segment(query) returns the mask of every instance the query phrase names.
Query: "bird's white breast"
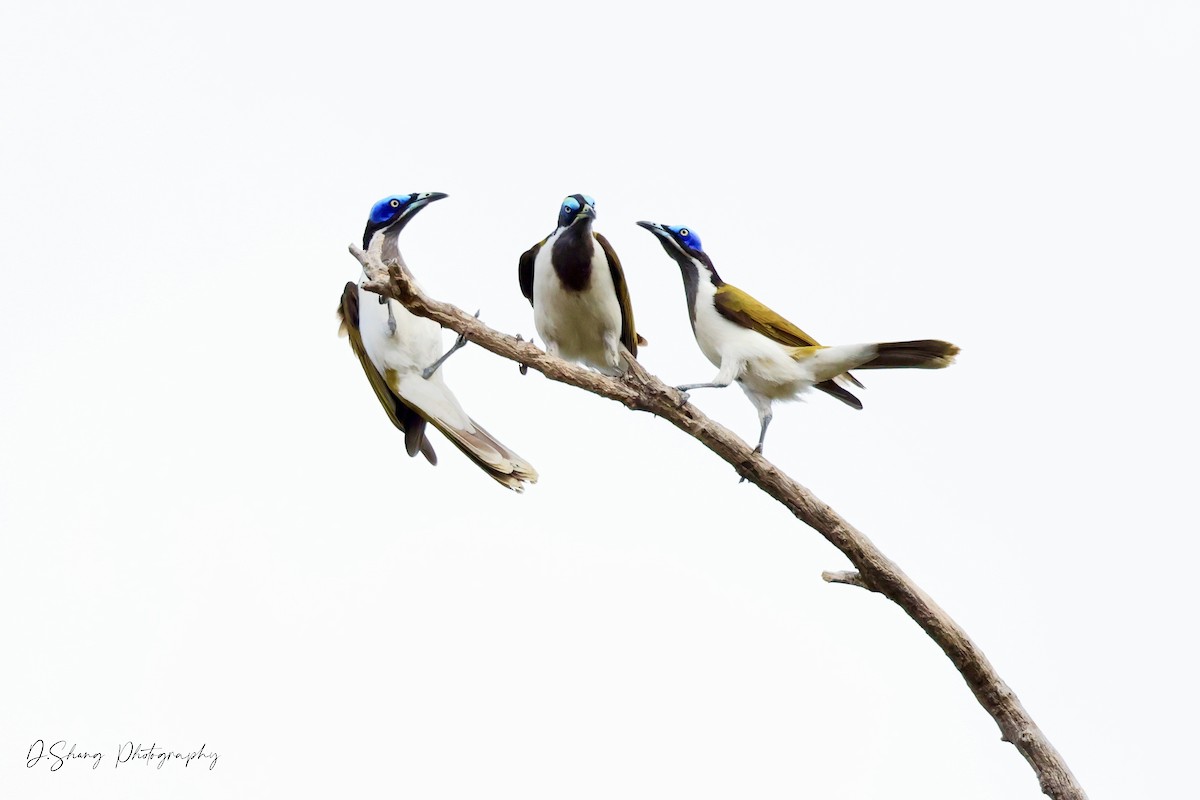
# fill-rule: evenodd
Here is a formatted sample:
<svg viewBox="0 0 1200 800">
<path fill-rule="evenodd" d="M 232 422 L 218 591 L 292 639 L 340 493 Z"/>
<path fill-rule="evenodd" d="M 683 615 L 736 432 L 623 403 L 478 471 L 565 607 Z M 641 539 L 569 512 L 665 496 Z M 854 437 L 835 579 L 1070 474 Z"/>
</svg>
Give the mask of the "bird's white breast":
<svg viewBox="0 0 1200 800">
<path fill-rule="evenodd" d="M 561 232 L 556 231 L 540 248 L 535 259 L 533 297 L 535 326 L 539 335 L 549 346 L 556 347 L 561 357 L 582 361 L 601 368 L 610 365 L 609 348 L 619 341 L 621 329 L 621 309 L 607 259 L 599 242 L 594 242 L 589 283 L 582 291 L 568 291 L 556 273 L 551 260 L 553 247 Z"/>
<path fill-rule="evenodd" d="M 427 415 L 460 430 L 475 430 L 472 422 L 444 381 L 445 367 L 441 367 L 427 380 L 420 374 L 442 355 L 442 328 L 428 319 L 415 316 L 394 300 L 388 300 L 386 305 L 378 302 L 379 296 L 360 287 L 366 279 L 365 274 L 360 281 L 359 296 L 359 327 L 365 349 L 374 367 L 387 378 L 389 371 L 394 373 L 388 382 L 391 389 L 407 403 Z M 389 304 L 395 319 L 395 334 L 391 332 L 388 315 Z"/>
<path fill-rule="evenodd" d="M 759 393 L 772 398 L 781 398 L 794 395 L 812 383 L 807 370 L 791 357 L 791 350 L 759 333 L 736 323 L 721 315 L 717 309 L 714 300 L 716 288 L 702 273 L 697 288 L 694 330 L 696 340 L 704 355 L 725 374 L 732 373 L 732 377 Z"/>
<path fill-rule="evenodd" d="M 422 370 L 442 354 L 442 336 L 440 326 L 428 319 L 415 316 L 394 300 L 388 300 L 386 304 L 379 304 L 379 295 L 362 289 L 361 284 L 367 280 L 365 273 L 360 280 L 359 297 L 359 327 L 364 346 L 371 361 L 382 374 L 389 370 L 400 372 Z M 394 335 L 390 331 L 388 310 L 389 305 L 395 318 L 396 330 Z"/>
</svg>

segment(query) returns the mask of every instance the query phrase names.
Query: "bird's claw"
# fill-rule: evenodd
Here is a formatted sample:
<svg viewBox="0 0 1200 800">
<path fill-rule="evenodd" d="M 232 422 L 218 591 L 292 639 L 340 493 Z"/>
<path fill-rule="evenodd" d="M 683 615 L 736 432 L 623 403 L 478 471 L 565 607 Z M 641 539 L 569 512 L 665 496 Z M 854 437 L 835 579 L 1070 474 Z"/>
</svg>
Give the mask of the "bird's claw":
<svg viewBox="0 0 1200 800">
<path fill-rule="evenodd" d="M 752 455 L 756 455 L 761 456 L 763 452 L 763 444 L 760 444 L 756 446 L 752 452 Z M 747 478 L 744 474 L 739 480 L 739 484 L 745 482 L 746 482 Z"/>
<path fill-rule="evenodd" d="M 524 364 L 519 364 L 518 366 L 520 374 L 524 376 L 528 371 L 528 366 Z M 517 341 L 522 342 L 526 341 L 521 333 L 517 333 L 515 337 Z M 532 337 L 529 341 L 532 343 Z"/>
<path fill-rule="evenodd" d="M 469 342 L 465 334 L 466 333 L 460 333 L 457 337 L 455 343 L 452 348 L 452 351 L 460 348 L 464 346 Z M 479 319 L 481 311 L 481 308 L 473 315 L 475 319 Z"/>
<path fill-rule="evenodd" d="M 679 387 L 675 387 L 680 396 L 679 402 L 677 407 L 681 408 L 687 404 L 690 400 L 690 393 L 684 389 Z"/>
</svg>

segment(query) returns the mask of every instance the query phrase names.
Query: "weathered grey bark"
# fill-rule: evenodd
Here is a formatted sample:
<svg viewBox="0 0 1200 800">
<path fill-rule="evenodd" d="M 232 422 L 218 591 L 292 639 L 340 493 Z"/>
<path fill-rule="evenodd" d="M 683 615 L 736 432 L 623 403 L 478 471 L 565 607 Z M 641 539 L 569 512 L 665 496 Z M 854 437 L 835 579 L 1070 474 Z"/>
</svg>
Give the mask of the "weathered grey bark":
<svg viewBox="0 0 1200 800">
<path fill-rule="evenodd" d="M 1086 800 L 1086 795 L 1064 761 L 976 645 L 954 621 L 866 537 L 804 487 L 783 473 L 729 430 L 710 419 L 689 403 L 680 407 L 681 395 L 629 358 L 631 368 L 622 378 L 611 378 L 546 354 L 532 343 L 496 331 L 452 305 L 429 299 L 414 285 L 403 265 L 394 262 L 385 266 L 351 244 L 350 251 L 361 262 L 370 280 L 363 287 L 396 300 L 415 314 L 432 319 L 491 352 L 538 371 L 550 379 L 571 385 L 666 419 L 729 463 L 739 474 L 788 508 L 797 518 L 814 529 L 846 555 L 857 571 L 822 573 L 826 582 L 850 584 L 881 594 L 902 608 L 946 653 L 979 702 L 998 724 L 1003 740 L 1013 744 L 1033 768 L 1046 795 L 1057 800 Z"/>
</svg>

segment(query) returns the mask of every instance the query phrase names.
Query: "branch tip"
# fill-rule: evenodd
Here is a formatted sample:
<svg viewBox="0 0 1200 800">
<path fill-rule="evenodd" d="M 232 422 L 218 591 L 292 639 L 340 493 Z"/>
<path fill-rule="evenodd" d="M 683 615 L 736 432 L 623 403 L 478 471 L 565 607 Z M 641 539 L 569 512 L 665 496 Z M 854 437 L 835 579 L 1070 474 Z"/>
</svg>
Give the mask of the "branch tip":
<svg viewBox="0 0 1200 800">
<path fill-rule="evenodd" d="M 828 583 L 836 583 L 856 586 L 870 591 L 874 591 L 858 571 L 850 570 L 852 571 L 826 571 L 822 572 L 822 579 Z"/>
</svg>

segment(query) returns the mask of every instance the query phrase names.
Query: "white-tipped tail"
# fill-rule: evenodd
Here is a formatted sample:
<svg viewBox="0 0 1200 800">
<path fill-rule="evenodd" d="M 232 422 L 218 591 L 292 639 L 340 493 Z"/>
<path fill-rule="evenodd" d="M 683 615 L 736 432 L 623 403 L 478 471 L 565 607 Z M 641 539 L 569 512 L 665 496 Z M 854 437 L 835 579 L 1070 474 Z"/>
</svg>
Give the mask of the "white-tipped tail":
<svg viewBox="0 0 1200 800">
<path fill-rule="evenodd" d="M 539 475 L 532 465 L 501 443 L 468 416 L 447 386 L 443 383 L 439 372 L 427 380 L 414 373 L 398 377 L 394 373 L 388 377 L 395 383 L 394 390 L 428 422 L 437 428 L 452 443 L 491 477 L 506 487 L 518 492 L 524 491 L 524 482 L 535 483 Z"/>
<path fill-rule="evenodd" d="M 500 442 L 478 424 L 468 418 L 471 430 L 460 429 L 432 417 L 427 420 L 446 436 L 448 440 L 497 482 L 517 492 L 523 492 L 526 483 L 536 483 L 539 475 L 532 465 Z"/>
</svg>

